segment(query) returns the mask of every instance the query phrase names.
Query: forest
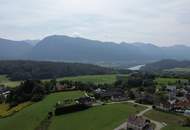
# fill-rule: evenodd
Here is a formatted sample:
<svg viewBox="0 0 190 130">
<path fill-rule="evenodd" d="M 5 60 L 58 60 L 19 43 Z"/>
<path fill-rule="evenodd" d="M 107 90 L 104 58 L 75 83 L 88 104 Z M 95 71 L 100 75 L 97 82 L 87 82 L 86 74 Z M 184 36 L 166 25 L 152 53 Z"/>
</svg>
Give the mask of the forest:
<svg viewBox="0 0 190 130">
<path fill-rule="evenodd" d="M 102 67 L 95 65 L 88 64 L 74 63 L 54 62 L 37 61 L 11 60 L 12 61 L 7 60 L 4 60 L 0 61 L 0 75 L 7 75 L 7 77 L 11 80 L 34 80 L 58 78 L 60 77 L 71 76 L 85 75 L 110 74 L 116 73 L 122 71 L 120 70 L 116 70 L 109 68 Z"/>
</svg>

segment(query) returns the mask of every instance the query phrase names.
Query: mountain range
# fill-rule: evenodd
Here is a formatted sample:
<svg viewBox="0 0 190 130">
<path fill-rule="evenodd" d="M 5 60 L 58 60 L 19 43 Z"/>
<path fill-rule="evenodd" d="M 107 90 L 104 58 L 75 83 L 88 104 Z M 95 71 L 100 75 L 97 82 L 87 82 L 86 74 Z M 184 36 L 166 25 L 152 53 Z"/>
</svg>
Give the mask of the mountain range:
<svg viewBox="0 0 190 130">
<path fill-rule="evenodd" d="M 18 59 L 37 60 L 56 61 L 77 62 L 98 64 L 100 65 L 111 66 L 124 67 L 132 65 L 143 64 L 163 59 L 189 60 L 190 60 L 190 47 L 181 45 L 179 45 L 168 47 L 160 47 L 153 44 L 147 43 L 129 43 L 123 42 L 119 44 L 112 42 L 105 42 L 76 37 L 72 37 L 61 35 L 52 35 L 45 38 L 41 40 L 34 40 L 16 41 L 5 39 L 0 38 L 0 59 Z"/>
</svg>

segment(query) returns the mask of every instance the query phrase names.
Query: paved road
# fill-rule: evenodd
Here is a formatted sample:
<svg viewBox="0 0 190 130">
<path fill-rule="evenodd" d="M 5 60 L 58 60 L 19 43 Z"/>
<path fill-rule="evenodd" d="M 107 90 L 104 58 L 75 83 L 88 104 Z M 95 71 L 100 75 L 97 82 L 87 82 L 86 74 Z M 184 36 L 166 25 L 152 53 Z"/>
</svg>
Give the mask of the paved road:
<svg viewBox="0 0 190 130">
<path fill-rule="evenodd" d="M 139 116 L 142 116 L 147 112 L 151 110 L 152 110 L 152 106 L 150 105 L 145 105 L 137 103 L 136 103 L 133 101 L 126 101 L 137 105 L 139 105 L 145 107 L 146 107 L 148 108 L 142 111 L 135 115 Z M 151 119 L 148 118 L 151 122 L 155 124 L 155 130 L 160 130 L 164 127 L 166 126 L 161 123 L 157 121 L 155 121 Z M 119 130 L 126 129 L 127 123 L 128 122 L 125 122 L 119 126 L 113 130 Z"/>
</svg>

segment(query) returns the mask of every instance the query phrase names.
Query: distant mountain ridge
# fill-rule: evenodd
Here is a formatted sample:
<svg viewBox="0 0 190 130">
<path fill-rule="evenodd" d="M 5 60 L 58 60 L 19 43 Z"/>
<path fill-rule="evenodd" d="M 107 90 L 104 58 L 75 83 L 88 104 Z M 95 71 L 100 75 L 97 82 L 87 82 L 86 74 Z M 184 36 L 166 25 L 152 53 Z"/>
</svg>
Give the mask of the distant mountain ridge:
<svg viewBox="0 0 190 130">
<path fill-rule="evenodd" d="M 45 38 L 39 41 L 15 41 L 0 39 L 0 52 L 0 59 L 25 59 L 36 60 L 59 61 L 64 61 L 90 63 L 105 65 L 111 64 L 115 66 L 125 67 L 131 65 L 143 64 L 164 59 L 190 60 L 190 47 L 186 46 L 181 46 L 163 47 L 159 47 L 152 44 L 140 43 L 136 43 L 132 44 L 123 42 L 124 43 L 117 44 L 113 42 L 103 42 L 95 40 L 91 40 L 82 38 L 76 38 L 67 36 L 57 35 L 52 35 Z M 37 45 L 31 45 L 31 43 L 35 44 Z"/>
<path fill-rule="evenodd" d="M 28 53 L 29 52 L 32 50 L 32 46 L 23 41 L 16 41 L 4 39 L 0 38 L 0 59 L 18 59 L 22 58 L 21 59 L 25 57 Z"/>
</svg>

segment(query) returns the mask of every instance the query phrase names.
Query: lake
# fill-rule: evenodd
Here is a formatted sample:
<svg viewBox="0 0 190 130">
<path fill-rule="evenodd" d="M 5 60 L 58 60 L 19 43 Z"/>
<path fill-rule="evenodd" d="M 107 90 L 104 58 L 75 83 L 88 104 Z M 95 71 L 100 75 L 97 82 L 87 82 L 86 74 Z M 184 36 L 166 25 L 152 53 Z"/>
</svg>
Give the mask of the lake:
<svg viewBox="0 0 190 130">
<path fill-rule="evenodd" d="M 141 70 L 139 69 L 145 65 L 138 65 L 136 66 L 134 66 L 127 69 L 131 70 Z"/>
</svg>

